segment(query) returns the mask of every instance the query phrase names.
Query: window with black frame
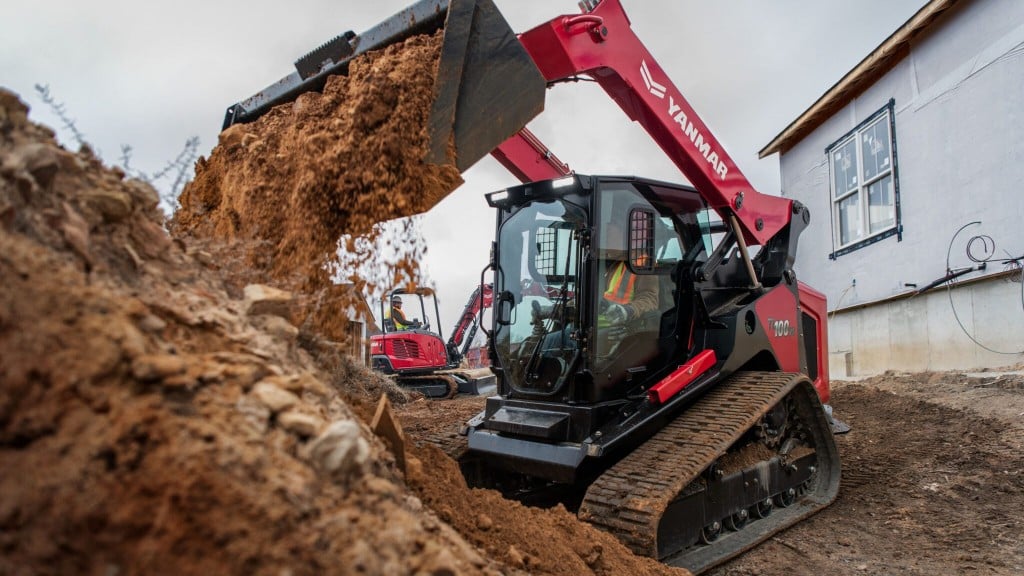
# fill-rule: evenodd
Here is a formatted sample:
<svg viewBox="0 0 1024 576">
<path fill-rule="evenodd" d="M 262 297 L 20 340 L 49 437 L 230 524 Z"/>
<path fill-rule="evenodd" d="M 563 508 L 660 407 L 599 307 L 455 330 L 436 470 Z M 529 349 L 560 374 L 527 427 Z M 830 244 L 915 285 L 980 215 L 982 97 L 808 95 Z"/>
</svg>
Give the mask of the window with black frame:
<svg viewBox="0 0 1024 576">
<path fill-rule="evenodd" d="M 900 217 L 894 124 L 894 101 L 887 105 L 826 149 L 829 162 L 834 251 L 829 257 L 834 258 L 891 236 L 900 234 Z"/>
</svg>

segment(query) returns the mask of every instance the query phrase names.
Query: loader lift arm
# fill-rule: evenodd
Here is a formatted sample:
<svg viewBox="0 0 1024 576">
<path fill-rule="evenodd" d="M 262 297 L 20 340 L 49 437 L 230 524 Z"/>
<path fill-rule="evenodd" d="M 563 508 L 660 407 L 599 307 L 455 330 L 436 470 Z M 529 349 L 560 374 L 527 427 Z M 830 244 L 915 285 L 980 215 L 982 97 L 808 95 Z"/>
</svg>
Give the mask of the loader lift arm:
<svg viewBox="0 0 1024 576">
<path fill-rule="evenodd" d="M 794 212 L 792 200 L 758 193 L 633 31 L 619 0 L 603 0 L 586 14 L 560 16 L 519 35 L 519 40 L 550 86 L 585 75 L 595 80 L 632 120 L 640 124 L 727 223 L 734 214 L 743 242 L 762 246 L 788 225 Z M 553 179 L 570 173 L 568 166 L 560 161 L 527 129 L 523 129 L 490 152 L 502 165 L 523 182 Z"/>
<path fill-rule="evenodd" d="M 792 213 L 792 201 L 757 192 L 696 113 L 634 32 L 619 0 L 603 0 L 587 13 L 561 16 L 521 34 L 518 38 L 550 85 L 585 74 L 597 82 L 631 119 L 639 123 L 651 136 L 709 203 L 728 222 L 730 213 L 735 214 L 746 242 L 762 246 L 789 223 Z"/>
<path fill-rule="evenodd" d="M 569 175 L 571 171 L 568 165 L 559 160 L 530 130 L 524 128 L 494 149 L 490 155 L 523 183 L 543 180 L 547 180 Z"/>
</svg>

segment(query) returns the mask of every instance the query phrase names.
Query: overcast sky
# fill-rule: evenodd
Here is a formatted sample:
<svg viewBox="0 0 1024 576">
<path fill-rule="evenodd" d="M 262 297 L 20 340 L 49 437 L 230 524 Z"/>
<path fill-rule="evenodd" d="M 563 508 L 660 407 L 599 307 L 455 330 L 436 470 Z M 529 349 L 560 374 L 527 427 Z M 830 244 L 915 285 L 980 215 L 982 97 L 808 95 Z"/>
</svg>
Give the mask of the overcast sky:
<svg viewBox="0 0 1024 576">
<path fill-rule="evenodd" d="M 33 120 L 58 128 L 60 124 L 41 101 L 32 86 L 46 84 L 108 164 L 117 164 L 123 143 L 133 146 L 133 166 L 152 173 L 178 154 L 187 138 L 198 135 L 203 156 L 215 145 L 225 109 L 291 72 L 292 61 L 345 30 L 363 31 L 409 4 L 408 0 L 294 0 L 287 2 L 264 0 L 179 0 L 172 2 L 49 0 L 44 11 L 37 2 L 12 2 L 5 6 L 0 24 L 0 85 L 16 92 L 31 106 Z M 757 160 L 757 152 L 831 86 L 927 2 L 923 0 L 722 0 L 715 2 L 696 0 L 622 0 L 636 33 L 756 188 L 771 195 L 779 192 L 778 157 Z M 548 92 L 545 112 L 529 125 L 559 157 L 579 173 L 636 175 L 681 182 L 682 176 L 639 126 L 631 123 L 594 83 L 563 84 Z M 427 272 L 441 294 L 442 330 L 447 334 L 485 266 L 494 232 L 494 218 L 482 195 L 519 182 L 488 157 L 464 174 L 466 183 L 424 217 L 422 226 L 428 245 Z M 494 0 L 514 30 L 523 31 L 562 14 L 578 13 L 576 0 Z M 72 141 L 66 133 L 58 131 L 63 143 Z"/>
</svg>

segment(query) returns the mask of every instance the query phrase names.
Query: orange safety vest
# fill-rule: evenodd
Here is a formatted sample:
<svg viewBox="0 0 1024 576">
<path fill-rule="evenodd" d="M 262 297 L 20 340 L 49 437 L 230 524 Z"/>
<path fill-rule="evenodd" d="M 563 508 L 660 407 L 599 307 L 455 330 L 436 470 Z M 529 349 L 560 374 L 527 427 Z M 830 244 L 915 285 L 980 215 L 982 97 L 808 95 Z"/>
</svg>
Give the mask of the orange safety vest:
<svg viewBox="0 0 1024 576">
<path fill-rule="evenodd" d="M 623 305 L 630 304 L 633 299 L 636 279 L 636 275 L 630 272 L 627 267 L 625 262 L 618 262 L 612 275 L 607 285 L 607 288 L 603 295 L 606 300 Z M 622 281 L 626 278 L 625 282 Z"/>
</svg>

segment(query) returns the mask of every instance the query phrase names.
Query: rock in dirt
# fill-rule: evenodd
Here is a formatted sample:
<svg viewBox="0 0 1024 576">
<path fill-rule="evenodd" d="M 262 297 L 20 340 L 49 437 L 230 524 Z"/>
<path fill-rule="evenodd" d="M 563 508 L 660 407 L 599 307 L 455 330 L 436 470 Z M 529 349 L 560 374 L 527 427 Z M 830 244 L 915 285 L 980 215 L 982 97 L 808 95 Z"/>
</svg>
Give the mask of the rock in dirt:
<svg viewBox="0 0 1024 576">
<path fill-rule="evenodd" d="M 245 287 L 244 291 L 246 312 L 251 316 L 262 315 L 273 315 L 288 319 L 295 313 L 296 301 L 294 295 L 287 291 L 264 285 L 253 284 Z"/>
<path fill-rule="evenodd" d="M 165 354 L 153 354 L 136 358 L 132 363 L 131 371 L 135 378 L 144 382 L 158 381 L 182 374 L 187 370 L 186 360 L 180 356 Z"/>
<path fill-rule="evenodd" d="M 301 412 L 297 411 L 288 411 L 278 415 L 277 421 L 281 427 L 302 437 L 310 437 L 315 435 L 323 426 L 323 421 L 319 417 Z"/>
<path fill-rule="evenodd" d="M 5 173 L 14 174 L 24 173 L 30 175 L 34 185 L 41 188 L 48 188 L 59 168 L 56 154 L 47 145 L 40 143 L 31 143 L 19 148 L 13 153 L 5 157 L 0 169 Z"/>
<path fill-rule="evenodd" d="M 251 392 L 252 396 L 269 410 L 273 413 L 281 412 L 299 403 L 299 398 L 295 395 L 269 382 L 261 381 L 254 386 Z"/>
<path fill-rule="evenodd" d="M 332 423 L 313 443 L 311 447 L 311 458 L 315 467 L 329 475 L 343 479 L 359 470 L 365 465 L 369 455 L 369 448 L 367 443 L 361 436 L 361 431 L 358 424 L 350 420 L 343 420 Z"/>
<path fill-rule="evenodd" d="M 91 209 L 99 214 L 106 222 L 115 222 L 120 221 L 127 217 L 133 209 L 133 204 L 131 195 L 122 190 L 97 189 L 85 192 L 82 196 L 83 202 Z"/>
</svg>

